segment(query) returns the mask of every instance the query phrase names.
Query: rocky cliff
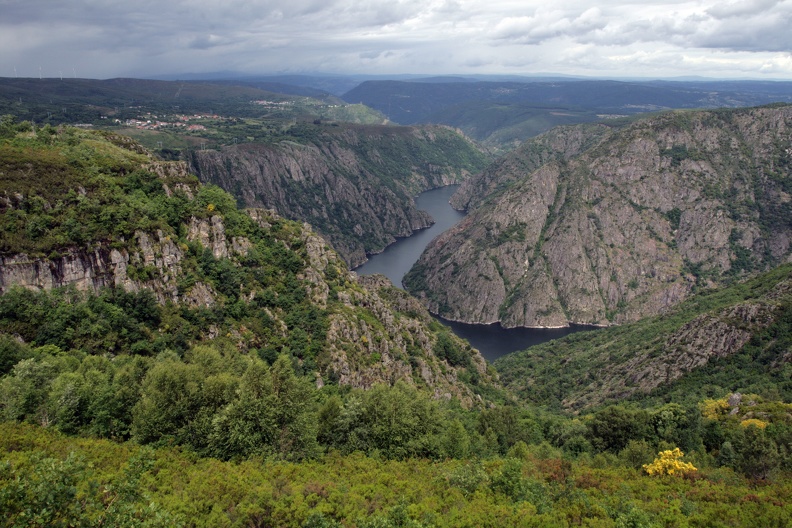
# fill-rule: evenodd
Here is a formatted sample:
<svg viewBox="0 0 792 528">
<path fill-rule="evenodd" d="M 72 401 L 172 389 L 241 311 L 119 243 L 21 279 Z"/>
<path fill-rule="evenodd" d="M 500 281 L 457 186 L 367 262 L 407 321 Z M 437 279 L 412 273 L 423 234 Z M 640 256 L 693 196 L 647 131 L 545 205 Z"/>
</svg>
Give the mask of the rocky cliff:
<svg viewBox="0 0 792 528">
<path fill-rule="evenodd" d="M 563 162 L 581 153 L 600 142 L 607 135 L 613 132 L 614 128 L 601 124 L 566 126 L 558 127 L 525 142 L 517 153 L 501 157 L 476 176 L 464 181 L 451 200 L 452 207 L 459 210 L 474 210 L 484 201 L 502 193 L 518 180 L 551 161 Z"/>
<path fill-rule="evenodd" d="M 751 109 L 668 113 L 643 119 L 617 130 L 586 126 L 557 130 L 538 138 L 465 184 L 454 204 L 472 209 L 463 222 L 431 243 L 404 283 L 432 311 L 452 320 L 486 323 L 498 321 L 505 326 L 566 326 L 569 322 L 600 325 L 628 322 L 664 311 L 689 296 L 696 287 L 723 283 L 789 259 L 792 221 L 792 106 L 780 106 Z M 485 192 L 491 192 L 483 201 L 477 198 Z"/>
<path fill-rule="evenodd" d="M 217 184 L 233 194 L 244 206 L 271 208 L 287 218 L 308 222 L 337 249 L 352 268 L 366 261 L 366 254 L 379 252 L 399 237 L 408 236 L 414 231 L 431 225 L 432 218 L 415 208 L 413 197 L 421 191 L 462 181 L 485 165 L 485 157 L 473 145 L 451 129 L 440 127 L 413 128 L 409 127 L 306 124 L 302 136 L 272 144 L 245 144 L 217 151 L 193 151 L 189 158 L 191 170 L 203 181 Z"/>
</svg>

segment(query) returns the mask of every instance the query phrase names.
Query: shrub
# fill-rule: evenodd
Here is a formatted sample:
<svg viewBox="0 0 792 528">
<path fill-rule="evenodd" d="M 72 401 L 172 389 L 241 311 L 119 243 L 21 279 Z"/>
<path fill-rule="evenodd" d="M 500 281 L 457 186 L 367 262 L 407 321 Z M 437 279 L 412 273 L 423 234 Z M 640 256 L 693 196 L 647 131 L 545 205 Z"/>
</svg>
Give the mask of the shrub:
<svg viewBox="0 0 792 528">
<path fill-rule="evenodd" d="M 697 471 L 697 468 L 690 463 L 680 460 L 684 455 L 678 447 L 672 450 L 661 451 L 652 463 L 643 465 L 643 468 L 649 476 L 657 475 L 683 475 Z"/>
</svg>

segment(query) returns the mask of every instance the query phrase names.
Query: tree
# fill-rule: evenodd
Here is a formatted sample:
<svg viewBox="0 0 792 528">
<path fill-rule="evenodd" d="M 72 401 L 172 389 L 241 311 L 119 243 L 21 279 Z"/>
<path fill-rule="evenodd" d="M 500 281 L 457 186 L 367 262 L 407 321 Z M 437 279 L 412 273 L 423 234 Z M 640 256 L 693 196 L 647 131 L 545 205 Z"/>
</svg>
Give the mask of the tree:
<svg viewBox="0 0 792 528">
<path fill-rule="evenodd" d="M 209 442 L 210 455 L 225 459 L 245 458 L 256 454 L 266 455 L 272 453 L 275 439 L 275 409 L 271 406 L 272 386 L 269 370 L 263 361 L 254 360 L 249 365 L 241 380 L 237 398 L 224 407 L 213 419 Z"/>
<path fill-rule="evenodd" d="M 630 440 L 638 440 L 646 438 L 649 431 L 647 411 L 639 410 L 631 410 L 619 405 L 607 407 L 595 413 L 591 421 L 587 424 L 592 438 L 592 442 L 598 449 L 616 452 L 623 450 Z"/>
<path fill-rule="evenodd" d="M 773 471 L 779 467 L 781 460 L 778 449 L 775 443 L 767 434 L 764 428 L 753 425 L 749 425 L 738 439 L 736 449 L 738 455 L 737 462 L 738 469 L 748 477 L 766 479 Z"/>
<path fill-rule="evenodd" d="M 201 408 L 200 391 L 202 380 L 200 370 L 197 366 L 184 364 L 176 358 L 166 358 L 159 361 L 150 369 L 143 382 L 141 390 L 142 397 L 133 410 L 132 431 L 137 440 L 142 443 L 160 442 L 167 439 L 180 443 L 186 443 L 189 423 Z"/>
<path fill-rule="evenodd" d="M 275 447 L 276 451 L 283 458 L 298 459 L 316 456 L 318 449 L 315 424 L 316 420 L 315 407 L 313 397 L 313 390 L 308 380 L 296 377 L 290 358 L 283 353 L 271 367 L 272 391 L 271 402 L 275 411 L 274 416 L 276 430 Z"/>
<path fill-rule="evenodd" d="M 285 459 L 301 459 L 315 456 L 318 452 L 318 444 L 316 438 L 316 417 L 311 386 L 308 382 L 295 376 L 289 356 L 281 354 L 270 369 L 261 359 L 253 358 L 241 380 L 237 397 L 217 413 L 213 420 L 208 445 L 209 453 L 223 459 L 245 458 L 254 455 L 273 455 Z"/>
</svg>

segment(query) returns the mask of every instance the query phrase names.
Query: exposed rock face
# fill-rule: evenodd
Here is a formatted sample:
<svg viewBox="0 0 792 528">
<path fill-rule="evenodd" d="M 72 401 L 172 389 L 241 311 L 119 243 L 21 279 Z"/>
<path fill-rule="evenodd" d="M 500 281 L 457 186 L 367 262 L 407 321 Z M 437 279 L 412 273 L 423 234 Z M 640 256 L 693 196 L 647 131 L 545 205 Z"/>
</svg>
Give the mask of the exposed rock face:
<svg viewBox="0 0 792 528">
<path fill-rule="evenodd" d="M 432 311 L 453 320 L 483 323 L 501 322 L 504 326 L 561 326 L 570 322 L 600 325 L 622 323 L 660 313 L 689 296 L 694 285 L 718 285 L 726 276 L 737 277 L 790 259 L 792 226 L 792 106 L 723 111 L 671 113 L 645 119 L 620 130 L 586 126 L 555 130 L 534 140 L 466 184 L 452 202 L 459 207 L 477 207 L 459 224 L 434 241 L 405 279 L 405 285 Z M 484 201 L 476 197 L 491 192 Z"/>
<path fill-rule="evenodd" d="M 430 226 L 433 220 L 425 213 L 416 209 L 412 197 L 421 191 L 463 181 L 470 173 L 484 167 L 484 157 L 472 144 L 453 131 L 445 128 L 361 127 L 346 126 L 338 129 L 319 128 L 316 136 L 307 145 L 285 140 L 276 144 L 244 144 L 219 151 L 197 151 L 191 154 L 189 161 L 192 170 L 202 181 L 217 184 L 233 194 L 244 206 L 270 208 L 287 218 L 308 222 L 334 246 L 352 268 L 365 262 L 367 253 L 376 253 L 400 237 L 409 236 L 413 231 Z"/>
<path fill-rule="evenodd" d="M 572 158 L 591 147 L 613 132 L 613 128 L 600 124 L 557 127 L 526 142 L 522 147 L 518 155 L 504 156 L 489 166 L 481 173 L 463 183 L 450 201 L 453 208 L 460 210 L 472 210 L 479 206 L 485 199 L 496 193 L 501 193 L 517 180 L 552 161 L 562 161 Z"/>
<path fill-rule="evenodd" d="M 596 387 L 588 386 L 590 390 L 563 401 L 564 406 L 578 408 L 627 397 L 636 393 L 647 393 L 661 385 L 670 383 L 680 378 L 685 374 L 715 359 L 727 357 L 739 352 L 755 333 L 769 326 L 773 321 L 777 305 L 756 302 L 737 305 L 720 313 L 700 315 L 668 338 L 662 348 L 662 356 L 652 357 L 647 350 L 639 351 L 627 362 L 607 366 L 597 377 Z"/>
<path fill-rule="evenodd" d="M 30 258 L 26 255 L 0 256 L 0 294 L 14 285 L 34 289 L 49 289 L 65 286 L 72 286 L 77 290 L 97 293 L 104 287 L 120 287 L 128 291 L 138 291 L 144 288 L 152 291 L 162 303 L 167 301 L 182 302 L 192 306 L 209 306 L 214 303 L 215 295 L 210 286 L 199 282 L 193 285 L 189 291 L 180 293 L 177 282 L 182 273 L 180 263 L 184 257 L 184 252 L 171 239 L 161 231 L 151 234 L 138 231 L 135 235 L 135 244 L 130 244 L 132 249 L 116 249 L 106 242 L 91 250 L 72 248 L 57 258 Z M 190 240 L 207 243 L 214 253 L 226 256 L 235 249 L 226 245 L 224 237 L 218 238 L 211 236 L 201 239 L 200 232 L 207 233 L 214 227 L 222 236 L 222 223 L 217 216 L 209 220 L 192 218 Z M 244 242 L 236 242 L 244 246 Z"/>
<path fill-rule="evenodd" d="M 133 240 L 100 241 L 87 247 L 72 247 L 49 257 L 31 257 L 25 254 L 0 255 L 0 295 L 14 285 L 34 289 L 50 289 L 63 286 L 71 286 L 81 291 L 97 292 L 104 287 L 120 287 L 128 291 L 138 291 L 143 288 L 150 289 L 162 303 L 169 301 L 184 302 L 193 306 L 210 306 L 214 301 L 214 294 L 209 286 L 198 282 L 189 292 L 178 293 L 177 280 L 181 273 L 180 263 L 184 257 L 184 251 L 173 242 L 172 237 L 161 230 L 151 233 L 136 231 Z M 193 218 L 188 239 L 201 242 L 228 254 L 219 216 L 211 220 Z M 177 162 L 150 162 L 141 168 L 166 180 L 190 180 L 186 164 Z M 145 152 L 139 145 L 128 138 L 113 136 L 115 142 L 135 152 Z M 187 184 L 177 183 L 176 187 L 191 198 L 192 190 Z M 163 183 L 166 192 L 173 192 Z"/>
<path fill-rule="evenodd" d="M 355 292 L 344 300 L 348 306 L 361 306 L 372 313 L 378 323 L 372 324 L 364 319 L 337 316 L 332 319 L 328 337 L 331 341 L 341 343 L 358 343 L 363 346 L 351 353 L 343 347 L 333 347 L 331 368 L 339 375 L 339 383 L 367 389 L 377 383 L 392 383 L 399 379 L 405 379 L 414 384 L 412 376 L 418 379 L 418 383 L 432 388 L 435 398 L 442 399 L 458 398 L 466 407 L 472 405 L 479 399 L 458 380 L 459 369 L 451 366 L 430 352 L 436 339 L 428 329 L 432 319 L 430 315 L 417 301 L 401 290 L 394 288 L 387 278 L 375 275 L 356 278 L 365 289 L 362 293 Z M 496 381 L 495 374 L 489 372 L 485 361 L 479 353 L 453 336 L 454 342 L 468 349 L 472 362 L 472 367 L 488 384 Z M 378 361 L 371 362 L 371 356 L 378 357 Z"/>
</svg>

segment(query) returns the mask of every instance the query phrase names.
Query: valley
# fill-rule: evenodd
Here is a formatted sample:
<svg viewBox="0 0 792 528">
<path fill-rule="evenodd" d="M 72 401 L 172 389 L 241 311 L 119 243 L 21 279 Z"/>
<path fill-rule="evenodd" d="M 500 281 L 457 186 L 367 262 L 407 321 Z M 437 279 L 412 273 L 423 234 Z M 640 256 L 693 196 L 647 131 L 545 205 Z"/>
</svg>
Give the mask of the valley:
<svg viewBox="0 0 792 528">
<path fill-rule="evenodd" d="M 459 185 L 452 185 L 424 192 L 416 197 L 416 207 L 420 210 L 428 212 L 435 222 L 431 227 L 421 230 L 406 238 L 398 240 L 389 246 L 381 253 L 369 256 L 369 261 L 353 270 L 360 275 L 383 274 L 395 285 L 401 287 L 403 277 L 413 266 L 429 243 L 461 220 L 465 215 L 449 206 L 448 200 L 456 193 Z M 441 319 L 442 323 L 452 329 L 454 333 L 466 340 L 481 353 L 484 358 L 491 362 L 507 354 L 525 349 L 531 346 L 562 337 L 576 331 L 590 330 L 590 327 L 580 326 L 551 329 L 547 328 L 504 328 L 497 324 L 491 325 L 467 324 Z"/>
<path fill-rule="evenodd" d="M 312 86 L 287 85 L 285 78 L 220 82 L 0 79 L 0 165 L 0 507 L 7 525 L 398 527 L 461 526 L 712 526 L 786 526 L 792 497 L 792 296 L 792 107 L 786 104 L 703 110 L 688 107 L 759 105 L 778 95 L 768 86 L 598 82 L 450 82 L 446 79 L 358 84 L 341 98 Z M 404 93 L 400 125 L 385 101 Z M 427 213 L 421 197 L 433 197 L 443 214 Z M 397 257 L 402 243 L 418 245 L 404 263 Z M 561 100 L 547 106 L 538 99 L 549 87 Z M 324 86 L 347 86 L 332 78 Z"/>
</svg>

